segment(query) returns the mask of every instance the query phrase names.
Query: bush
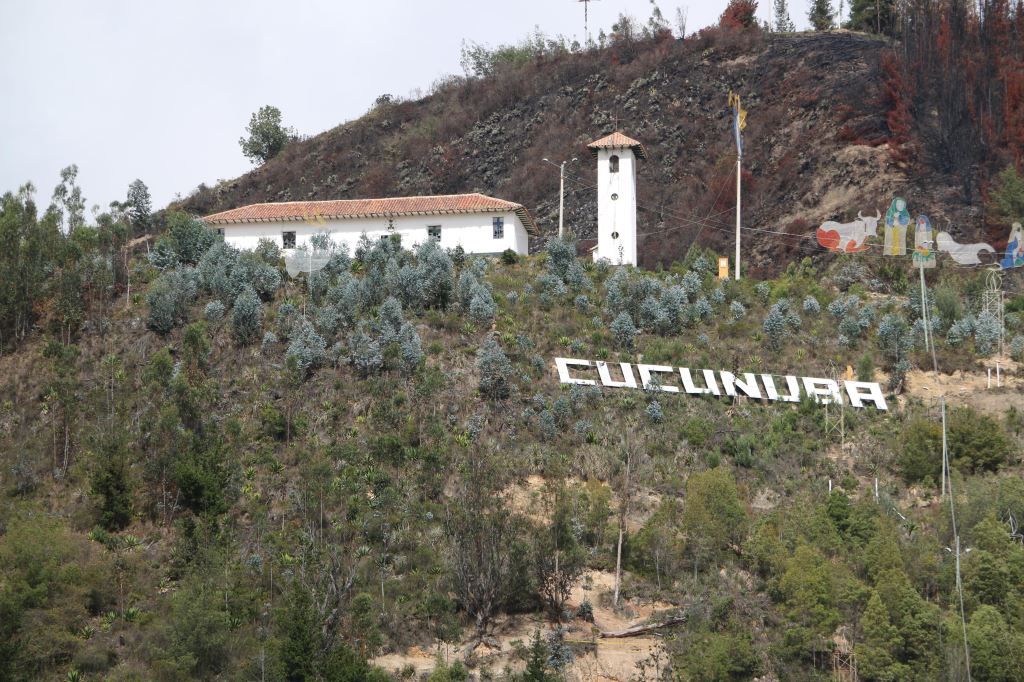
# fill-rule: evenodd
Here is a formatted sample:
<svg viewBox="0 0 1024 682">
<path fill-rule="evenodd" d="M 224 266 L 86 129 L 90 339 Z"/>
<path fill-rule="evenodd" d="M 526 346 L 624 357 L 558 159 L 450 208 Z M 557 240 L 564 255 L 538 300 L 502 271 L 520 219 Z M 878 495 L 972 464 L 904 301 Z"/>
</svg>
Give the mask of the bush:
<svg viewBox="0 0 1024 682">
<path fill-rule="evenodd" d="M 746 307 L 739 301 L 733 300 L 729 307 L 730 312 L 734 321 L 738 321 L 744 317 L 746 313 Z"/>
<path fill-rule="evenodd" d="M 399 346 L 401 362 L 401 368 L 404 374 L 412 374 L 422 365 L 424 357 L 421 340 L 413 325 L 409 323 L 405 323 L 402 327 L 399 334 Z"/>
<path fill-rule="evenodd" d="M 652 423 L 661 423 L 664 417 L 662 408 L 659 402 L 655 400 L 650 402 L 646 408 L 645 413 Z"/>
<path fill-rule="evenodd" d="M 218 241 L 215 233 L 199 220 L 180 212 L 173 212 L 167 216 L 165 235 L 179 262 L 190 265 L 196 265 L 205 252 Z"/>
<path fill-rule="evenodd" d="M 803 304 L 803 310 L 809 314 L 816 315 L 820 313 L 821 307 L 817 299 L 812 294 L 805 297 Z"/>
<path fill-rule="evenodd" d="M 503 264 L 508 265 L 516 265 L 519 261 L 519 257 L 517 253 L 510 248 L 502 252 L 501 256 L 501 260 Z"/>
<path fill-rule="evenodd" d="M 1014 448 L 1012 443 L 999 422 L 991 416 L 980 413 L 969 407 L 959 407 L 952 410 L 948 419 L 948 440 L 949 456 L 953 465 L 965 472 L 994 471 L 1007 461 Z"/>
<path fill-rule="evenodd" d="M 1009 345 L 1009 351 L 1012 359 L 1017 362 L 1024 362 L 1024 335 L 1015 335 Z"/>
<path fill-rule="evenodd" d="M 383 366 L 384 360 L 382 350 L 379 343 L 367 334 L 361 326 L 349 339 L 349 361 L 355 367 L 358 374 L 363 377 L 367 377 L 380 371 Z"/>
<path fill-rule="evenodd" d="M 211 323 L 216 323 L 221 321 L 224 317 L 226 310 L 224 303 L 219 300 L 212 300 L 204 307 L 204 316 L 205 320 Z"/>
<path fill-rule="evenodd" d="M 490 291 L 488 288 L 480 284 L 475 284 L 472 290 L 472 296 L 469 305 L 469 315 L 472 320 L 480 325 L 489 325 L 493 320 L 496 313 L 496 306 Z"/>
<path fill-rule="evenodd" d="M 292 332 L 286 355 L 286 359 L 292 363 L 302 379 L 306 378 L 326 361 L 326 342 L 314 329 L 312 325 L 304 317 L 297 329 Z"/>
<path fill-rule="evenodd" d="M 631 350 L 634 344 L 634 340 L 637 334 L 637 330 L 629 313 L 622 311 L 610 325 L 610 330 L 619 346 L 627 350 Z"/>
<path fill-rule="evenodd" d="M 511 363 L 497 342 L 493 337 L 488 337 L 478 351 L 476 363 L 477 368 L 480 373 L 480 381 L 479 388 L 481 395 L 490 400 L 501 400 L 508 397 L 511 392 L 511 384 L 510 380 L 513 372 Z"/>
<path fill-rule="evenodd" d="M 770 310 L 763 322 L 762 327 L 765 334 L 768 346 L 773 350 L 780 350 L 782 346 L 782 342 L 788 334 L 785 311 L 776 304 Z"/>
<path fill-rule="evenodd" d="M 917 418 L 910 422 L 901 435 L 897 459 L 901 475 L 909 483 L 914 483 L 929 477 L 933 480 L 941 479 L 942 463 L 942 426 L 931 419 Z"/>
<path fill-rule="evenodd" d="M 150 309 L 146 325 L 152 330 L 160 334 L 167 334 L 176 326 L 187 320 L 189 307 L 194 300 L 197 292 L 195 270 L 190 268 L 167 271 L 153 283 L 147 296 L 147 303 Z"/>
<path fill-rule="evenodd" d="M 977 319 L 974 332 L 975 338 L 975 348 L 979 355 L 987 356 L 994 352 L 998 343 L 1001 330 L 997 319 L 991 312 L 983 312 Z"/>
<path fill-rule="evenodd" d="M 262 305 L 259 298 L 251 287 L 245 286 L 241 291 L 235 301 L 232 311 L 232 335 L 236 345 L 245 346 L 255 341 L 259 335 L 262 325 L 263 314 Z"/>
</svg>

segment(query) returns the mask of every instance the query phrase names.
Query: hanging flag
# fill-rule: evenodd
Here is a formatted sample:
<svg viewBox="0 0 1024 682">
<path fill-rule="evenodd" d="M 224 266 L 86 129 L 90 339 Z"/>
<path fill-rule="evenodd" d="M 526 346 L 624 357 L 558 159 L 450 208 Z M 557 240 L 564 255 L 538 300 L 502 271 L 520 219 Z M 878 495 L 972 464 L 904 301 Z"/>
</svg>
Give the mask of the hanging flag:
<svg viewBox="0 0 1024 682">
<path fill-rule="evenodd" d="M 742 132 L 745 128 L 746 122 L 747 111 L 742 108 L 740 96 L 737 93 L 729 92 L 729 105 L 733 112 L 733 126 L 736 145 L 738 153 L 741 157 L 743 152 L 742 137 Z"/>
</svg>

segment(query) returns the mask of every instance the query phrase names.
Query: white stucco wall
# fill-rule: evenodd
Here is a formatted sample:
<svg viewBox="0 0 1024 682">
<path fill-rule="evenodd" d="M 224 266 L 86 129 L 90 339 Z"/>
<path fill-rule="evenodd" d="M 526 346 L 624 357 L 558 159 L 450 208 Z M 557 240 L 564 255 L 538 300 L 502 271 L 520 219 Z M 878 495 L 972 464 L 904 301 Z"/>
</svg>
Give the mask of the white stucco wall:
<svg viewBox="0 0 1024 682">
<path fill-rule="evenodd" d="M 610 149 L 598 149 L 597 159 L 598 227 L 598 246 L 593 252 L 594 261 L 605 258 L 614 264 L 637 264 L 636 177 L 636 158 L 630 148 Z M 619 172 L 611 173 L 609 169 L 609 158 L 614 155 L 619 156 Z M 617 199 L 612 199 L 612 195 L 617 195 Z M 612 236 L 617 233 L 618 239 Z"/>
<path fill-rule="evenodd" d="M 453 248 L 460 245 L 469 254 L 495 254 L 511 249 L 521 255 L 528 255 L 528 235 L 521 221 L 515 213 L 457 214 L 426 216 L 401 216 L 393 218 L 393 230 L 388 230 L 388 220 L 384 218 L 326 220 L 322 222 L 304 220 L 221 224 L 211 225 L 211 229 L 223 229 L 225 241 L 238 249 L 253 250 L 261 239 L 271 239 L 281 248 L 283 244 L 282 232 L 296 231 L 296 245 L 301 246 L 316 234 L 328 233 L 336 244 L 347 243 L 351 254 L 363 232 L 372 240 L 395 233 L 402 235 L 402 243 L 407 249 L 427 240 L 429 226 L 441 226 L 440 245 L 444 248 Z M 495 216 L 504 218 L 504 238 L 493 239 L 492 220 Z"/>
</svg>

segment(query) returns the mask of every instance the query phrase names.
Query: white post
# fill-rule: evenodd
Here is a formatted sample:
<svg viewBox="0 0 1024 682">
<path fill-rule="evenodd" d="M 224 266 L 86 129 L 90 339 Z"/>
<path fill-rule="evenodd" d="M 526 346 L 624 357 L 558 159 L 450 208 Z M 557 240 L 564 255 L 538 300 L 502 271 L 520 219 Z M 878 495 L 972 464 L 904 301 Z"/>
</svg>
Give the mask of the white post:
<svg viewBox="0 0 1024 682">
<path fill-rule="evenodd" d="M 830 494 L 833 490 L 833 485 L 831 477 L 828 481 L 829 492 Z"/>
<path fill-rule="evenodd" d="M 992 385 L 992 375 L 991 368 L 987 368 L 987 388 L 991 389 Z"/>
<path fill-rule="evenodd" d="M 741 276 L 741 165 L 742 155 L 738 150 L 737 157 L 736 198 L 736 228 L 735 261 L 735 280 L 740 280 Z"/>
<path fill-rule="evenodd" d="M 877 475 L 874 479 L 874 494 L 876 503 L 877 503 L 879 498 L 878 483 L 878 479 Z"/>
<path fill-rule="evenodd" d="M 1001 385 L 1001 364 L 997 361 L 996 366 L 997 388 L 1002 386 Z"/>
<path fill-rule="evenodd" d="M 563 161 L 560 166 L 560 191 L 559 214 L 559 239 L 564 239 L 564 221 L 563 217 L 564 209 L 564 179 L 565 161 Z"/>
</svg>

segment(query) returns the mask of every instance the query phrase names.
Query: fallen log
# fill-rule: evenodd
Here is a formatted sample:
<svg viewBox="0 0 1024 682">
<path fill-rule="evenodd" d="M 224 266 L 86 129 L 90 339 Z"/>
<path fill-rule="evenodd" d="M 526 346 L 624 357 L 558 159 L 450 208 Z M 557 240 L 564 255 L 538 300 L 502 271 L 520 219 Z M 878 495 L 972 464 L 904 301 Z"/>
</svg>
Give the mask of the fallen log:
<svg viewBox="0 0 1024 682">
<path fill-rule="evenodd" d="M 680 615 L 661 622 L 656 623 L 638 624 L 622 630 L 616 631 L 602 631 L 599 638 L 624 638 L 636 636 L 649 633 L 659 629 L 684 623 L 686 620 L 686 615 Z"/>
</svg>

